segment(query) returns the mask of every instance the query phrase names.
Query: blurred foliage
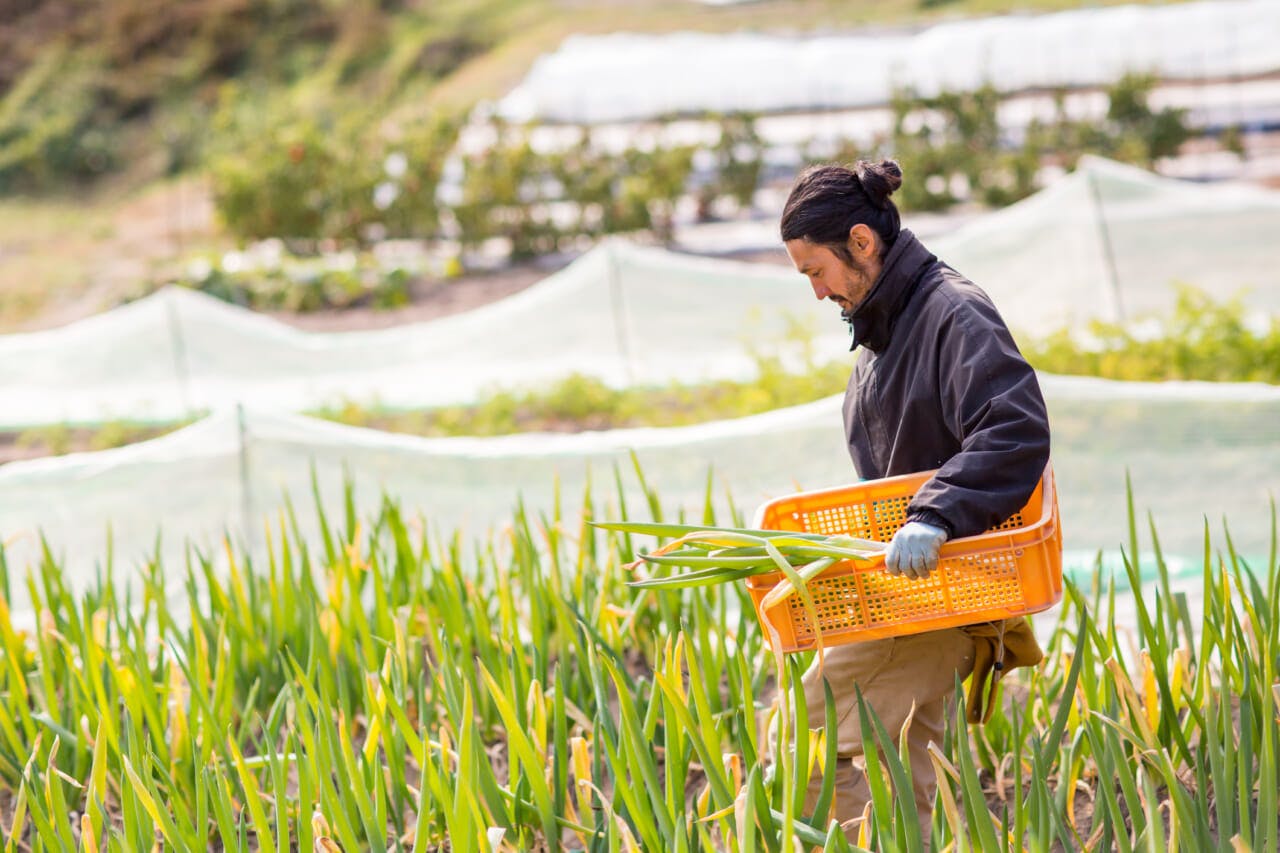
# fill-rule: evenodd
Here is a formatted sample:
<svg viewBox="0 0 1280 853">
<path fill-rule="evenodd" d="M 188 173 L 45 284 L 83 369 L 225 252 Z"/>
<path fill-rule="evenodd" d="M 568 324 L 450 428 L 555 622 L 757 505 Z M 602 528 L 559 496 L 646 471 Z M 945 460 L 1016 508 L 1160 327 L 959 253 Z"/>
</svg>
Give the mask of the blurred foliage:
<svg viewBox="0 0 1280 853">
<path fill-rule="evenodd" d="M 1043 157 L 1054 157 L 1071 169 L 1082 154 L 1091 153 L 1152 169 L 1159 158 L 1175 156 L 1183 145 L 1193 134 L 1193 128 L 1187 124 L 1186 110 L 1173 108 L 1153 109 L 1148 102 L 1158 80 L 1154 75 L 1130 73 L 1123 76 L 1107 88 L 1108 106 L 1105 118 L 1100 122 L 1076 121 L 1066 117 L 1065 103 L 1066 93 L 1060 90 L 1055 94 L 1056 116 L 1050 123 L 1033 122 L 1028 129 L 1024 147 L 1035 150 Z"/>
<path fill-rule="evenodd" d="M 303 241 L 330 238 L 353 242 L 390 238 L 430 238 L 436 234 L 439 222 L 436 191 L 444 161 L 456 138 L 456 121 L 434 116 L 395 126 L 380 124 L 365 110 L 357 107 L 291 114 L 285 109 L 246 109 L 237 89 L 229 83 L 214 121 L 221 142 L 209 165 L 216 209 L 231 233 L 243 239 L 261 239 L 274 236 Z"/>
<path fill-rule="evenodd" d="M 593 144 L 589 132 L 583 128 L 578 142 L 563 151 L 542 153 L 531 146 L 528 128 L 515 128 L 499 122 L 492 125 L 497 142 L 480 153 L 465 157 L 460 202 L 452 208 L 460 242 L 471 249 L 497 237 L 507 241 L 514 259 L 553 252 L 577 238 L 632 231 L 649 231 L 664 240 L 671 238 L 674 204 L 684 193 L 692 163 L 693 150 L 687 147 L 628 148 L 616 154 Z"/>
<path fill-rule="evenodd" d="M 720 198 L 731 198 L 739 208 L 748 209 L 752 207 L 755 193 L 759 185 L 764 163 L 765 145 L 756 128 L 756 116 L 748 113 L 731 113 L 726 115 L 711 115 L 719 123 L 719 142 L 711 149 L 712 161 L 712 177 L 702 184 L 696 195 L 698 204 L 698 219 L 703 222 L 713 218 L 712 208 Z"/>
<path fill-rule="evenodd" d="M 119 139 L 112 131 L 112 122 L 102 106 L 101 59 L 93 54 L 72 55 L 59 47 L 45 52 L 20 80 L 0 98 L 0 193 L 35 190 L 67 179 L 81 180 L 99 175 L 115 167 L 119 156 Z"/>
<path fill-rule="evenodd" d="M 179 283 L 228 302 L 257 310 L 281 310 L 302 313 L 327 309 L 367 306 L 380 309 L 391 309 L 406 306 L 410 301 L 410 276 L 403 270 L 394 270 L 381 274 L 344 269 L 324 270 L 305 275 L 290 276 L 281 272 L 244 274 L 233 273 L 214 267 L 206 276 Z"/>
<path fill-rule="evenodd" d="M 361 246 L 386 238 L 456 238 L 469 249 L 499 239 L 516 259 L 572 247 L 603 234 L 646 231 L 668 242 L 678 201 L 692 199 L 699 220 L 750 207 L 764 173 L 765 149 L 752 114 L 712 115 L 720 136 L 704 150 L 636 144 L 624 151 L 604 150 L 584 128 L 577 144 L 556 153 L 532 150 L 527 129 L 503 128 L 501 145 L 466 158 L 448 211 L 438 201 L 462 115 L 426 111 L 429 96 L 469 60 L 488 53 L 536 21 L 601 14 L 573 4 L 566 12 L 528 0 L 266 0 L 9 0 L 0 2 L 7 25 L 0 26 L 0 193 L 45 191 L 128 170 L 137 181 L 208 168 L 218 213 L 232 236 L 245 241 L 280 236 L 300 251 L 313 251 L 323 240 Z M 1047 160 L 1071 165 L 1085 150 L 1146 165 L 1177 150 L 1188 134 L 1183 112 L 1149 108 L 1153 77 L 1132 74 L 1111 87 L 1106 120 L 1088 123 L 1066 120 L 1060 96 L 1057 120 L 1033 125 L 1017 144 L 1001 135 L 994 88 L 921 99 L 903 91 L 894 98 L 894 131 L 877 148 L 901 161 L 907 179 L 897 198 L 906 209 L 941 209 L 961 200 L 1001 206 L 1033 192 L 1038 169 Z M 321 298 L 314 293 L 291 297 L 308 305 Z M 861 153 L 846 146 L 838 159 L 852 160 Z"/>
<path fill-rule="evenodd" d="M 91 426 L 74 427 L 64 423 L 33 427 L 18 432 L 12 441 L 19 450 L 28 451 L 41 456 L 58 456 L 73 452 L 105 450 L 132 444 L 158 437 L 193 423 L 196 418 L 192 417 L 178 422 L 163 424 L 144 423 L 126 420 L 114 420 Z"/>
<path fill-rule="evenodd" d="M 558 188 L 549 190 L 546 185 L 552 176 L 550 158 L 535 151 L 527 138 L 506 139 L 506 125 L 499 124 L 494 127 L 499 139 L 484 151 L 464 158 L 465 177 L 463 181 L 461 201 L 451 209 L 462 245 L 477 248 L 491 238 L 504 238 L 510 241 L 510 253 L 514 259 L 556 251 L 558 229 L 552 221 L 552 212 L 546 203 L 559 194 Z"/>
<path fill-rule="evenodd" d="M 1153 75 L 1126 75 L 1107 89 L 1108 109 L 1104 122 L 1068 119 L 1064 92 L 1055 93 L 1056 115 L 1052 122 L 1031 121 L 1019 145 L 1012 145 L 1002 133 L 998 116 L 1001 94 L 990 84 L 972 92 L 945 92 L 933 97 L 919 97 L 909 91 L 896 91 L 891 102 L 895 122 L 890 136 L 878 146 L 886 156 L 893 156 L 901 165 L 906 179 L 894 199 L 905 210 L 942 210 L 967 199 L 994 207 L 1007 205 L 1037 191 L 1036 176 L 1043 162 L 1057 161 L 1070 168 L 1087 152 L 1151 168 L 1159 158 L 1174 155 L 1191 135 L 1184 109 L 1151 109 L 1148 99 L 1157 82 Z M 863 155 L 848 146 L 837 155 L 844 162 Z"/>
<path fill-rule="evenodd" d="M 1092 140 L 1097 146 L 1090 151 L 1152 168 L 1158 159 L 1176 155 L 1180 148 L 1192 135 L 1186 121 L 1187 110 L 1167 107 L 1156 111 L 1149 104 L 1149 98 L 1158 81 L 1154 74 L 1126 74 L 1107 90 L 1109 102 L 1104 138 Z"/>
<path fill-rule="evenodd" d="M 193 263 L 187 275 L 178 280 L 177 284 L 195 289 L 222 300 L 256 310 L 277 310 L 304 312 L 365 306 L 380 309 L 391 309 L 409 305 L 414 272 L 401 265 L 383 263 L 369 254 L 347 251 L 315 257 L 299 257 L 281 251 L 278 241 L 269 241 L 244 252 L 234 252 L 211 261 Z"/>
<path fill-rule="evenodd" d="M 335 113 L 291 114 L 286 104 L 256 104 L 228 83 L 215 122 L 220 141 L 210 164 L 216 209 L 231 232 L 244 240 L 280 236 L 301 249 L 327 239 L 349 244 L 392 238 L 434 239 L 443 235 L 456 237 L 463 247 L 473 250 L 496 238 L 504 242 L 513 258 L 520 259 L 571 248 L 576 240 L 623 232 L 649 232 L 662 242 L 671 240 L 676 203 L 689 191 L 695 149 L 689 146 L 637 145 L 615 152 L 595 143 L 588 128 L 579 128 L 578 141 L 558 151 L 536 151 L 530 140 L 532 128 L 494 121 L 489 128 L 496 142 L 468 155 L 453 155 L 459 123 L 441 118 L 420 119 L 386 130 L 356 105 Z M 711 154 L 715 163 L 711 177 L 697 192 L 706 205 L 722 198 L 747 207 L 760 179 L 764 153 L 751 116 L 723 116 L 721 140 Z M 453 193 L 442 192 L 441 184 L 451 157 L 456 157 Z"/>
<path fill-rule="evenodd" d="M 1201 290 L 1181 285 L 1174 310 L 1168 320 L 1157 320 L 1158 331 L 1153 333 L 1141 324 L 1122 325 L 1094 322 L 1085 337 L 1062 329 L 1042 340 L 1024 344 L 1022 348 L 1028 360 L 1039 369 L 1055 373 L 1080 374 L 1120 380 L 1152 381 L 1167 380 L 1251 381 L 1280 383 L 1280 318 L 1271 317 L 1266 324 L 1250 323 L 1243 303 L 1238 297 L 1220 302 Z"/>
<path fill-rule="evenodd" d="M 1223 149 L 1232 153 L 1242 159 L 1247 158 L 1247 150 L 1245 144 L 1243 127 L 1239 124 L 1234 124 L 1223 128 L 1219 137 L 1219 143 Z"/>
<path fill-rule="evenodd" d="M 17 434 L 15 443 L 18 448 L 24 450 L 32 450 L 43 455 L 63 455 L 71 451 L 73 436 L 71 428 L 65 424 L 54 424 L 29 428 Z"/>
<path fill-rule="evenodd" d="M 143 171 L 142 179 L 177 172 L 201 164 L 210 135 L 217 141 L 218 129 L 210 116 L 218 111 L 227 81 L 236 81 L 238 91 L 272 91 L 279 101 L 304 103 L 314 110 L 356 103 L 383 118 L 414 107 L 423 86 L 449 75 L 463 63 L 493 46 L 513 24 L 506 14 L 510 0 L 435 0 L 425 4 L 392 0 L 165 0 L 10 0 L 0 6 L 0 192 L 47 190 L 125 168 Z"/>
<path fill-rule="evenodd" d="M 302 2 L 251 3 L 246 0 L 177 0 L 160 4 L 144 0 L 49 0 L 16 10 L 12 26 L 0 28 L 0 53 L 9 59 L 0 66 L 0 92 L 7 91 L 0 112 L 0 191 L 47 189 L 112 171 L 121 165 L 126 124 L 143 125 L 154 119 L 152 112 L 163 102 L 199 101 L 207 97 L 210 82 L 242 70 L 256 45 L 275 54 L 298 38 L 314 43 L 334 35 L 325 8 Z"/>
<path fill-rule="evenodd" d="M 583 237 L 595 238 L 607 234 L 644 231 L 667 243 L 672 237 L 676 203 L 692 190 L 698 204 L 700 218 L 709 218 L 712 205 L 719 201 L 730 201 L 740 208 L 749 208 L 762 175 L 764 149 L 751 114 L 706 115 L 704 119 L 718 123 L 719 141 L 709 150 L 709 172 L 695 188 L 692 179 L 697 148 L 686 145 L 667 146 L 649 140 L 615 152 L 594 143 L 589 127 L 578 128 L 578 141 L 561 151 L 537 152 L 530 142 L 533 127 L 515 127 L 496 120 L 491 128 L 497 143 L 464 159 L 461 201 L 451 209 L 462 245 L 472 249 L 495 237 L 506 240 L 515 259 L 557 251 Z M 645 130 L 658 137 L 670 120 L 654 122 Z"/>
<path fill-rule="evenodd" d="M 333 229 L 340 231 L 351 215 L 341 203 L 352 185 L 370 185 L 372 161 L 359 156 L 360 152 L 350 137 L 350 127 L 332 127 L 310 118 L 257 132 L 243 132 L 244 148 L 230 144 L 233 152 L 216 158 L 210 165 L 215 206 L 228 230 L 242 239 L 281 235 L 290 238 L 319 238 Z"/>
<path fill-rule="evenodd" d="M 985 202 L 1005 203 L 1030 194 L 1034 189 L 1034 174 L 1039 165 L 1038 157 L 1033 157 L 1029 176 L 1019 161 L 1021 152 L 1003 150 L 998 117 L 1000 94 L 988 84 L 977 91 L 960 93 L 946 92 L 932 98 L 916 98 L 905 92 L 896 92 L 891 103 L 895 120 L 889 149 L 902 167 L 905 179 L 895 198 L 905 209 L 928 210 L 945 209 L 963 198 L 966 192 Z M 957 192 L 957 182 L 962 182 L 963 188 Z"/>
</svg>

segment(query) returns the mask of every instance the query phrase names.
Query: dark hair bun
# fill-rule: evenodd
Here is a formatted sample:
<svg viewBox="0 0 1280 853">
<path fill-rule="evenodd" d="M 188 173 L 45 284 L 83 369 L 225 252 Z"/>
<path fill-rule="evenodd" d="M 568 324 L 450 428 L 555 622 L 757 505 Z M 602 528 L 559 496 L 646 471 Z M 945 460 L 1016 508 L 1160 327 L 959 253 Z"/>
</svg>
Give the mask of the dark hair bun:
<svg viewBox="0 0 1280 853">
<path fill-rule="evenodd" d="M 876 163 L 865 161 L 859 161 L 854 165 L 854 170 L 865 192 L 873 204 L 882 209 L 887 205 L 890 196 L 902 185 L 902 171 L 897 161 L 887 159 Z"/>
</svg>

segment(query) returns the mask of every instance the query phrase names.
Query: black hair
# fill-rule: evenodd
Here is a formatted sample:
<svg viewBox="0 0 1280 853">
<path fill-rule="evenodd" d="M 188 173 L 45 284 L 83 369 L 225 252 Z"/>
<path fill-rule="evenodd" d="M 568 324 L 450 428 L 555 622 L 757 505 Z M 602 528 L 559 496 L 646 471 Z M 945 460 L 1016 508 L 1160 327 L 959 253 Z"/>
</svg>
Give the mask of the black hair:
<svg viewBox="0 0 1280 853">
<path fill-rule="evenodd" d="M 880 236 L 882 256 L 896 240 L 900 230 L 900 214 L 889 196 L 902 185 L 902 170 L 895 160 L 884 160 L 878 163 L 859 161 L 850 168 L 834 164 L 812 166 L 800 174 L 789 195 L 780 222 L 781 237 L 784 242 L 799 239 L 828 247 L 847 264 L 854 265 L 847 245 L 851 228 L 864 223 Z"/>
</svg>

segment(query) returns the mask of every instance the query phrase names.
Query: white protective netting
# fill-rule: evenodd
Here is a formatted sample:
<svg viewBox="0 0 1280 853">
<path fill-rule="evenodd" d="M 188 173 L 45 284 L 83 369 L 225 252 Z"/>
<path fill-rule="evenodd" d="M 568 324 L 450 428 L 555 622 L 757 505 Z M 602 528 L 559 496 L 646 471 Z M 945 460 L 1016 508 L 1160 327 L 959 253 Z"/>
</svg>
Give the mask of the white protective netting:
<svg viewBox="0 0 1280 853">
<path fill-rule="evenodd" d="M 561 435 L 529 434 L 496 438 L 426 439 L 345 427 L 294 415 L 227 410 L 164 438 L 115 450 L 9 464 L 0 468 L 0 540 L 6 543 L 18 610 L 24 606 L 20 580 L 25 566 L 38 559 L 40 529 L 64 561 L 66 581 L 78 589 L 89 582 L 107 552 L 106 528 L 110 524 L 117 567 L 133 567 L 154 548 L 158 530 L 171 571 L 179 571 L 182 543 L 189 538 L 211 552 L 223 529 L 253 544 L 265 518 L 279 518 L 284 492 L 292 497 L 304 533 L 316 532 L 310 496 L 312 466 L 328 508 L 339 510 L 344 472 L 352 478 L 360 511 L 375 512 L 383 489 L 440 532 L 462 529 L 470 542 L 509 519 L 519 497 L 536 515 L 550 510 L 557 481 L 569 512 L 576 512 L 589 471 L 598 501 L 607 502 L 614 491 L 612 466 L 621 465 L 633 518 L 645 514 L 628 455 L 632 450 L 671 514 L 680 506 L 699 516 L 709 467 L 715 467 L 717 499 L 723 509 L 726 490 L 749 520 L 756 505 L 779 494 L 851 482 L 854 474 L 842 441 L 838 396 L 802 406 L 747 418 L 686 427 Z M 1221 521 L 1229 518 L 1236 547 L 1245 554 L 1265 555 L 1269 539 L 1269 501 L 1280 487 L 1280 388 L 1260 384 L 1132 383 L 1042 375 L 1042 386 L 1049 403 L 1066 544 L 1072 564 L 1083 565 L 1099 548 L 1113 553 L 1126 542 L 1125 473 L 1132 475 L 1136 507 L 1156 518 L 1165 552 L 1179 565 L 1196 566 L 1206 518 L 1222 545 Z"/>
<path fill-rule="evenodd" d="M 1171 311 L 1179 284 L 1192 284 L 1220 300 L 1238 294 L 1254 312 L 1280 314 L 1280 193 L 1250 185 L 1194 183 L 1164 178 L 1138 168 L 1087 155 L 1075 171 L 1027 199 L 974 220 L 928 243 L 938 256 L 984 288 L 1013 329 L 1036 335 L 1095 319 L 1124 323 Z"/>
<path fill-rule="evenodd" d="M 0 429 L 63 421 L 96 422 L 112 419 L 174 420 L 194 411 L 236 404 L 295 412 L 350 401 L 394 407 L 418 407 L 470 402 L 494 387 L 524 389 L 580 371 L 618 386 L 751 376 L 753 348 L 765 351 L 785 337 L 791 318 L 805 328 L 824 328 L 837 339 L 845 336 L 837 316 L 814 300 L 803 280 L 789 268 L 693 257 L 610 240 L 518 295 L 459 315 L 375 331 L 312 334 L 189 290 L 172 287 L 120 308 L 55 330 L 0 337 Z"/>
<path fill-rule="evenodd" d="M 312 334 L 192 291 L 174 288 L 66 327 L 28 334 L 0 336 L 0 429 L 64 421 L 95 422 L 116 418 L 164 420 L 241 403 L 254 408 L 299 411 L 352 401 L 368 406 L 419 407 L 471 402 L 493 388 L 527 389 L 580 371 L 619 386 L 751 376 L 751 350 L 773 351 L 793 322 L 815 339 L 816 353 L 837 356 L 847 345 L 847 333 L 833 305 L 815 301 L 805 280 L 788 267 L 707 259 L 609 241 L 520 294 L 464 314 L 376 331 Z M 1173 308 L 1177 280 L 1194 284 L 1221 298 L 1247 287 L 1246 304 L 1271 314 L 1280 310 L 1280 193 L 1245 186 L 1188 184 L 1096 158 L 1084 158 L 1079 169 L 1031 198 L 926 241 L 930 249 L 989 292 L 1013 329 L 1033 335 L 1092 319 L 1132 319 Z"/>
<path fill-rule="evenodd" d="M 1170 80 L 1236 79 L 1280 70 L 1280 5 L 1271 0 L 1241 0 L 1083 9 L 1036 16 L 1013 15 L 944 22 L 920 31 L 793 37 L 746 33 L 618 34 L 569 37 L 557 51 L 539 59 L 522 82 L 498 104 L 498 111 L 511 120 L 543 119 L 591 123 L 638 119 L 680 113 L 743 111 L 763 112 L 868 106 L 886 103 L 895 87 L 911 87 L 923 95 L 976 88 L 990 82 L 1003 92 L 1108 85 L 1127 72 L 1153 73 Z"/>
</svg>

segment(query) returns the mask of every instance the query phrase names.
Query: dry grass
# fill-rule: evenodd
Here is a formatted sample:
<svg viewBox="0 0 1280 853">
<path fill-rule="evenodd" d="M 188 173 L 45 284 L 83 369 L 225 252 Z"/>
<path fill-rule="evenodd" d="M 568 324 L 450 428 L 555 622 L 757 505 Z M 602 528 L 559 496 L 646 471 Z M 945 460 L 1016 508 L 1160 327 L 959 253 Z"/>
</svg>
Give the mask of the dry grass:
<svg viewBox="0 0 1280 853">
<path fill-rule="evenodd" d="M 113 306 L 189 252 L 226 242 L 218 236 L 207 186 L 203 178 L 191 177 L 130 191 L 107 187 L 77 196 L 40 199 L 18 198 L 0 199 L 0 333 L 22 331 L 63 324 Z"/>
</svg>

